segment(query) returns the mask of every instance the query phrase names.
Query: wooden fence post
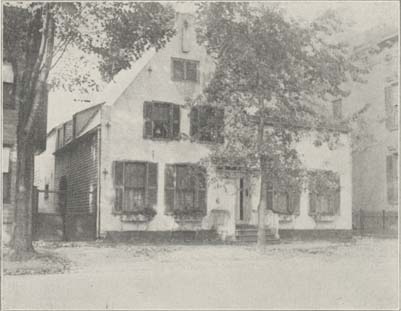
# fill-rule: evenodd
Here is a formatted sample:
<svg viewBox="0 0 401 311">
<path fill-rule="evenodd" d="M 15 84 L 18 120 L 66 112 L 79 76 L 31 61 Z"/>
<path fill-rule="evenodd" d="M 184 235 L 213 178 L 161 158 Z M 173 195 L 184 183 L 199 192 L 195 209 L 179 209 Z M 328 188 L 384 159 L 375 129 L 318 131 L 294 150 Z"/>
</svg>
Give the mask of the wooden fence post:
<svg viewBox="0 0 401 311">
<path fill-rule="evenodd" d="M 364 222 L 363 215 L 363 211 L 361 208 L 359 211 L 359 217 L 360 227 L 359 225 L 360 229 L 360 233 L 362 236 L 362 234 L 364 230 Z"/>
</svg>

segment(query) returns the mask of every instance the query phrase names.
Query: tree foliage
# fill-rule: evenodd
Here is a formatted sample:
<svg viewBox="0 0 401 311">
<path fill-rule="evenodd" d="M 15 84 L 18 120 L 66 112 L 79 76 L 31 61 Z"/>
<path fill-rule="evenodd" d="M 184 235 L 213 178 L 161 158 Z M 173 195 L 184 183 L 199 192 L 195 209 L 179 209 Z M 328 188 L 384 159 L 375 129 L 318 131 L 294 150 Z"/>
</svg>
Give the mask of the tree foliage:
<svg viewBox="0 0 401 311">
<path fill-rule="evenodd" d="M 333 130 L 346 126 L 345 122 L 336 124 L 327 114 L 331 99 L 348 96 L 349 92 L 346 88 L 347 82 L 353 80 L 359 81 L 367 68 L 351 59 L 352 50 L 347 44 L 335 41 L 335 35 L 342 31 L 342 20 L 332 11 L 328 11 L 310 23 L 302 23 L 286 16 L 285 12 L 277 7 L 255 5 L 246 2 L 234 3 L 219 2 L 198 4 L 198 41 L 205 46 L 215 62 L 216 69 L 213 77 L 205 90 L 204 102 L 211 102 L 224 107 L 227 117 L 225 128 L 226 145 L 216 147 L 213 156 L 227 160 L 240 158 L 251 169 L 260 169 L 260 157 L 264 156 L 270 159 L 272 171 L 276 170 L 288 174 L 295 169 L 300 169 L 299 156 L 294 148 L 294 144 L 306 128 L 319 129 L 321 141 L 336 141 L 339 133 Z M 262 144 L 257 138 L 258 125 L 262 118 L 265 133 Z"/>
<path fill-rule="evenodd" d="M 31 235 L 32 217 L 32 206 L 31 201 L 34 164 L 33 156 L 37 148 L 36 134 L 38 124 L 45 123 L 40 113 L 49 88 L 49 74 L 59 62 L 66 58 L 69 51 L 82 52 L 79 58 L 70 58 L 76 63 L 67 61 L 59 72 L 63 76 L 56 79 L 56 86 L 78 86 L 82 89 L 96 88 L 96 84 L 91 77 L 91 70 L 87 67 L 89 63 L 85 58 L 94 58 L 98 61 L 95 66 L 104 80 L 108 81 L 121 70 L 127 68 L 147 50 L 153 47 L 157 49 L 162 48 L 174 33 L 173 25 L 174 11 L 170 6 L 154 2 L 6 2 L 3 6 L 3 60 L 12 64 L 14 75 L 14 95 L 18 110 L 17 149 L 17 173 L 14 244 L 15 251 L 32 251 Z"/>
</svg>

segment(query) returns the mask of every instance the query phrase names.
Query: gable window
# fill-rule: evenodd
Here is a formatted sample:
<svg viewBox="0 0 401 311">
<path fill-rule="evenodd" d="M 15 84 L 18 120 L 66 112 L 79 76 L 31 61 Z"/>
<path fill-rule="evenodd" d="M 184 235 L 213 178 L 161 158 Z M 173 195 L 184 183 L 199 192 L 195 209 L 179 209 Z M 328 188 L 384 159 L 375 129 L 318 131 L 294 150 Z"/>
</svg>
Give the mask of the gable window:
<svg viewBox="0 0 401 311">
<path fill-rule="evenodd" d="M 178 139 L 180 132 L 180 107 L 174 104 L 161 102 L 145 102 L 143 107 L 144 121 L 144 138 L 167 139 Z"/>
<path fill-rule="evenodd" d="M 338 99 L 332 102 L 333 116 L 333 117 L 335 120 L 339 120 L 342 119 L 342 100 L 340 99 Z"/>
<path fill-rule="evenodd" d="M 293 190 L 280 190 L 277 186 L 276 188 L 273 182 L 269 182 L 267 186 L 267 204 L 266 208 L 273 211 L 278 214 L 291 215 L 293 214 L 298 215 L 300 214 L 300 195 L 301 195 L 300 191 Z"/>
<path fill-rule="evenodd" d="M 393 204 L 398 204 L 398 154 L 391 154 L 386 157 L 386 165 L 387 193 L 387 197 L 388 203 Z"/>
<path fill-rule="evenodd" d="M 148 207 L 153 207 L 157 202 L 157 182 L 158 174 L 157 163 L 145 162 L 119 161 L 114 162 L 113 178 L 114 178 L 115 197 L 114 208 L 115 212 L 123 212 L 127 213 L 140 211 Z"/>
<path fill-rule="evenodd" d="M 173 58 L 172 61 L 172 80 L 177 81 L 186 81 L 199 82 L 199 63 L 198 61 Z"/>
<path fill-rule="evenodd" d="M 339 176 L 335 173 L 331 171 L 321 170 L 315 170 L 309 172 L 309 215 L 312 216 L 318 215 L 325 216 L 331 216 L 338 215 L 340 210 L 340 180 Z"/>
<path fill-rule="evenodd" d="M 15 105 L 14 94 L 14 84 L 12 83 L 3 82 L 3 109 L 15 109 Z"/>
<path fill-rule="evenodd" d="M 397 82 L 385 87 L 385 100 L 386 122 L 386 128 L 389 130 L 397 130 L 398 128 L 398 119 L 399 103 L 398 90 L 398 86 Z"/>
<path fill-rule="evenodd" d="M 191 122 L 190 129 L 190 134 L 192 138 L 198 141 L 203 142 L 211 142 L 224 143 L 224 109 L 210 106 L 198 106 L 191 109 L 190 122 Z"/>
<path fill-rule="evenodd" d="M 3 159 L 2 167 L 3 175 L 3 203 L 10 203 L 11 199 L 10 192 L 11 194 L 11 186 L 10 157 L 10 147 L 4 147 L 3 145 L 3 151 L 2 155 Z"/>
<path fill-rule="evenodd" d="M 166 165 L 165 170 L 165 194 L 166 214 L 177 214 L 186 212 L 206 216 L 206 171 L 204 167 L 190 164 L 177 164 L 173 165 Z"/>
</svg>

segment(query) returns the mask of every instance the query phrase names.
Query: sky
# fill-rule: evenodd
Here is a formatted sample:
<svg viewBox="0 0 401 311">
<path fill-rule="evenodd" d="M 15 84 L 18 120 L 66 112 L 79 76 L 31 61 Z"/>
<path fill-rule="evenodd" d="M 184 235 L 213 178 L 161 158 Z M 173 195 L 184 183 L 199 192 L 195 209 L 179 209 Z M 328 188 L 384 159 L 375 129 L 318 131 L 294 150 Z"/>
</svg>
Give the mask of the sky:
<svg viewBox="0 0 401 311">
<path fill-rule="evenodd" d="M 309 21 L 328 9 L 337 9 L 344 18 L 353 20 L 355 24 L 352 28 L 352 33 L 358 34 L 377 26 L 385 24 L 396 30 L 399 24 L 399 5 L 398 1 L 299 1 L 282 1 L 278 2 L 281 7 L 285 9 L 291 16 Z M 73 113 L 80 111 L 96 103 L 90 103 L 83 101 L 75 101 L 73 100 L 76 95 L 72 95 L 64 92 L 58 91 L 50 94 L 48 112 L 48 130 L 61 123 L 71 119 Z M 194 13 L 196 8 L 193 2 L 170 2 L 178 12 Z M 87 98 L 92 97 L 88 95 L 79 97 Z M 275 1 L 268 1 L 272 3 Z"/>
</svg>

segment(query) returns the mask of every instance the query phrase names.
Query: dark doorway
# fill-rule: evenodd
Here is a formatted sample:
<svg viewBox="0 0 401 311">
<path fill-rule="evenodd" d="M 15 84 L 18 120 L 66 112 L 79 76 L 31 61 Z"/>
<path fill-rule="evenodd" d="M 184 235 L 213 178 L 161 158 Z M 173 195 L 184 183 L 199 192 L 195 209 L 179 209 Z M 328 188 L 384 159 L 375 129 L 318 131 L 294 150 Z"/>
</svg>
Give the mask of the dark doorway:
<svg viewBox="0 0 401 311">
<path fill-rule="evenodd" d="M 239 206 L 239 220 L 244 220 L 244 179 L 242 178 L 240 178 L 240 184 L 239 201 L 240 199 Z"/>
</svg>

